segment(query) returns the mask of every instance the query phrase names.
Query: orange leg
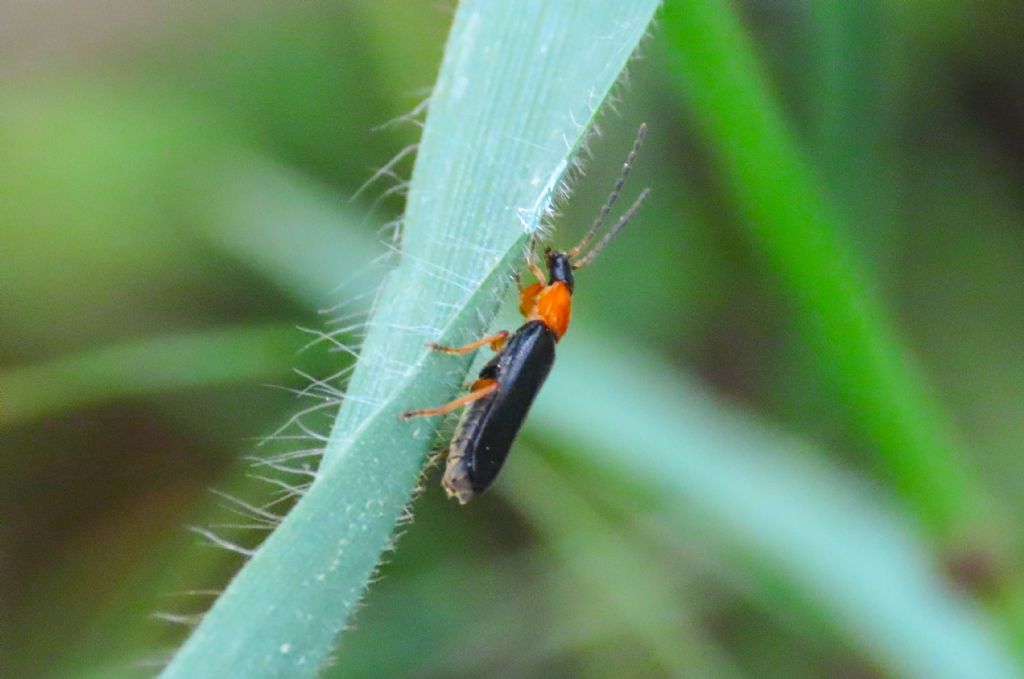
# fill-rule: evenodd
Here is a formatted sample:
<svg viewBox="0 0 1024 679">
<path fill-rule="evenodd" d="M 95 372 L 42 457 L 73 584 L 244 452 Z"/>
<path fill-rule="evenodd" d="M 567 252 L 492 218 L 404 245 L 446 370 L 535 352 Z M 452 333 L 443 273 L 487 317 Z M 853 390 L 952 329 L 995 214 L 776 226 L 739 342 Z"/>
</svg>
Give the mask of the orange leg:
<svg viewBox="0 0 1024 679">
<path fill-rule="evenodd" d="M 489 344 L 493 350 L 497 351 L 503 347 L 505 342 L 509 335 L 508 331 L 502 331 L 460 347 L 452 347 L 431 343 L 427 345 L 432 350 L 450 354 L 458 354 L 463 355 Z"/>
<path fill-rule="evenodd" d="M 481 380 L 474 384 L 475 390 L 442 406 L 426 409 L 407 411 L 401 414 L 400 418 L 404 420 L 420 417 L 444 415 L 481 399 L 495 392 L 498 388 L 498 383 L 494 380 Z"/>
<path fill-rule="evenodd" d="M 528 266 L 532 273 L 541 285 L 546 284 L 546 277 L 543 271 L 532 257 L 528 262 Z"/>
<path fill-rule="evenodd" d="M 544 272 L 539 266 L 536 261 L 536 252 L 535 248 L 536 244 L 536 236 L 531 238 L 529 251 L 527 259 L 527 263 L 528 267 L 536 279 L 542 286 L 547 284 L 546 276 Z"/>
</svg>

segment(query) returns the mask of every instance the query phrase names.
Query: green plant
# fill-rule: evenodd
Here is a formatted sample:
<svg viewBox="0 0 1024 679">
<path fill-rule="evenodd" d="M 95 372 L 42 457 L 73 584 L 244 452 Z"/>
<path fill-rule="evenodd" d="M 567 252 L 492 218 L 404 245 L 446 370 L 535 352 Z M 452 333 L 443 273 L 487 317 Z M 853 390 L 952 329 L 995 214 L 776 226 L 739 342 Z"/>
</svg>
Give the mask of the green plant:
<svg viewBox="0 0 1024 679">
<path fill-rule="evenodd" d="M 400 423 L 396 416 L 411 405 L 446 401 L 459 387 L 469 363 L 426 354 L 427 341 L 458 343 L 481 333 L 495 313 L 529 235 L 538 229 L 600 106 L 646 30 L 658 2 L 635 0 L 596 7 L 586 1 L 550 3 L 537 0 L 528 3 L 464 2 L 458 10 L 418 151 L 403 224 L 402 263 L 385 284 L 343 406 L 325 449 L 316 480 L 238 574 L 164 672 L 167 677 L 233 672 L 248 676 L 311 675 L 320 667 L 362 592 L 407 505 L 435 433 L 430 423 Z"/>
</svg>

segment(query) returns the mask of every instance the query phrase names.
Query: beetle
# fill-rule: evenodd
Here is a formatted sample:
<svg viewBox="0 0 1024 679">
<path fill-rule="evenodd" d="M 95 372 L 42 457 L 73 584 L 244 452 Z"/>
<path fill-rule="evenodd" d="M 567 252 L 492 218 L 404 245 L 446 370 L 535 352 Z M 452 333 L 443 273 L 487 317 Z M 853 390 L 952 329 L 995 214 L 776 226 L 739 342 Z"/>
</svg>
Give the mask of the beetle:
<svg viewBox="0 0 1024 679">
<path fill-rule="evenodd" d="M 445 415 L 466 406 L 450 445 L 442 484 L 449 496 L 464 504 L 490 486 L 499 473 L 534 400 L 553 366 L 556 345 L 568 329 L 575 286 L 574 273 L 593 262 L 605 247 L 614 239 L 636 214 L 650 193 L 646 188 L 597 245 L 581 256 L 606 221 L 634 164 L 646 133 L 646 125 L 641 125 L 618 180 L 594 222 L 578 244 L 568 251 L 546 250 L 546 274 L 535 261 L 535 240 L 531 242 L 527 265 L 538 281 L 520 290 L 520 309 L 526 322 L 512 334 L 502 331 L 458 348 L 429 343 L 429 349 L 450 354 L 467 354 L 488 345 L 497 353 L 483 367 L 467 394 L 439 407 L 403 412 L 401 419 Z"/>
</svg>

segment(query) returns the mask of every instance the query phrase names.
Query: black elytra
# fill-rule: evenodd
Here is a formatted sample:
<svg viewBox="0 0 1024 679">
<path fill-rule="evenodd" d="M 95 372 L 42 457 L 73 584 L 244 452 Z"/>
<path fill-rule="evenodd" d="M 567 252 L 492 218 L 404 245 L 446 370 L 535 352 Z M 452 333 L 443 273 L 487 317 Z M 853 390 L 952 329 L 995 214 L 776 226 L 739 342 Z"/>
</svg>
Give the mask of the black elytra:
<svg viewBox="0 0 1024 679">
<path fill-rule="evenodd" d="M 500 471 L 530 408 L 554 364 L 556 339 L 555 334 L 540 320 L 525 323 L 510 337 L 505 347 L 488 362 L 479 373 L 479 380 L 496 380 L 498 388 L 492 393 L 471 404 L 464 415 L 451 445 L 448 465 L 455 465 L 449 472 L 447 482 L 452 493 L 458 495 L 461 489 L 458 477 L 464 474 L 473 493 L 481 493 L 490 486 Z"/>
</svg>

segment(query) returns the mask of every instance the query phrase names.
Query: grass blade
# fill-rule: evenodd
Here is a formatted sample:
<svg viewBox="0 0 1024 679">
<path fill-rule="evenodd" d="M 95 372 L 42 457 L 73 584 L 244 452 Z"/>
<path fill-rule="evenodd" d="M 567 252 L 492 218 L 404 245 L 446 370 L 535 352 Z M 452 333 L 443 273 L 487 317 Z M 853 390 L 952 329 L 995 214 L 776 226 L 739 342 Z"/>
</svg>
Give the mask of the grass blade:
<svg viewBox="0 0 1024 679">
<path fill-rule="evenodd" d="M 869 284 L 864 268 L 813 172 L 809 169 L 762 75 L 762 70 L 731 2 L 727 0 L 677 1 L 667 3 L 664 19 L 671 66 L 705 128 L 722 167 L 730 189 L 754 239 L 794 294 L 798 314 L 829 376 L 866 441 L 872 445 L 902 495 L 912 503 L 920 518 L 941 540 L 956 541 L 988 520 L 987 500 L 979 482 L 968 474 L 958 457 L 958 444 L 949 424 L 921 379 Z"/>
<path fill-rule="evenodd" d="M 9 426 L 60 413 L 74 408 L 124 397 L 144 395 L 165 390 L 277 378 L 285 375 L 294 356 L 297 342 L 294 329 L 283 325 L 249 326 L 124 342 L 43 362 L 0 370 L 0 426 Z"/>
<path fill-rule="evenodd" d="M 680 511 L 706 526 L 701 539 L 736 546 L 784 577 L 840 631 L 894 675 L 948 679 L 966 676 L 1017 677 L 1021 670 L 983 610 L 955 594 L 937 574 L 938 566 L 925 544 L 910 531 L 884 497 L 857 485 L 811 455 L 799 441 L 766 431 L 763 426 L 735 415 L 633 348 L 631 352 L 610 342 L 588 344 L 578 324 L 571 348 L 566 347 L 531 417 L 531 425 L 540 426 L 544 439 L 579 452 L 586 462 L 614 471 L 617 478 L 672 499 Z M 518 501 L 532 502 L 530 493 Z"/>
<path fill-rule="evenodd" d="M 332 431 L 316 482 L 233 581 L 166 670 L 163 676 L 312 676 L 322 664 L 359 598 L 409 499 L 433 437 L 433 423 L 400 423 L 396 415 L 410 406 L 444 402 L 458 390 L 468 364 L 425 354 L 425 341 L 456 343 L 480 332 L 495 311 L 528 234 L 537 229 L 564 172 L 571 164 L 589 123 L 643 35 L 657 5 L 656 0 L 635 0 L 599 5 L 583 1 L 506 3 L 493 0 L 464 2 L 457 12 L 420 146 L 404 221 L 403 260 L 383 289 L 346 402 Z"/>
</svg>

